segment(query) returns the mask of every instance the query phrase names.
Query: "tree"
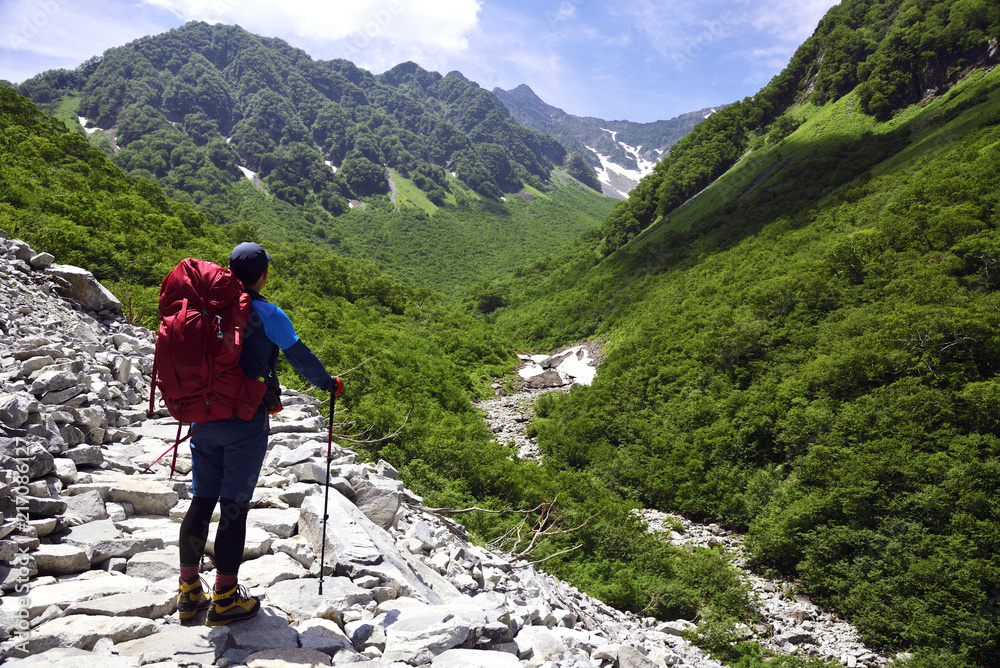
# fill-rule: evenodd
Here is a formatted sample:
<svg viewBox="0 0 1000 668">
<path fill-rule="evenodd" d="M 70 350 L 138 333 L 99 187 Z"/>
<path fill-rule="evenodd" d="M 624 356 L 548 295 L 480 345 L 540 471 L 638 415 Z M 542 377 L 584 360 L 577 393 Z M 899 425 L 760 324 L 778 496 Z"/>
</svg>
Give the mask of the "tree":
<svg viewBox="0 0 1000 668">
<path fill-rule="evenodd" d="M 339 173 L 343 178 L 352 192 L 359 197 L 388 193 L 389 189 L 385 168 L 370 161 L 363 157 L 351 157 L 346 159 Z"/>
<path fill-rule="evenodd" d="M 566 159 L 565 168 L 568 174 L 594 190 L 598 192 L 602 192 L 602 187 L 594 169 L 588 164 L 580 154 L 576 153 L 570 153 Z"/>
</svg>

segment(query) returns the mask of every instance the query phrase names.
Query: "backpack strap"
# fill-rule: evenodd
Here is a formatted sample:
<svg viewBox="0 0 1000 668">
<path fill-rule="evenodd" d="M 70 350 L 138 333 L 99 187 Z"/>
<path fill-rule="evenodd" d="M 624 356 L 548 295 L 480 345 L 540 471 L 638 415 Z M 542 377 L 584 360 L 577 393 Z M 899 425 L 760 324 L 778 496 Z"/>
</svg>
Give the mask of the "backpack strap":
<svg viewBox="0 0 1000 668">
<path fill-rule="evenodd" d="M 273 345 L 267 360 L 263 365 L 265 382 L 268 388 L 268 392 L 273 392 L 275 398 L 269 399 L 265 396 L 265 402 L 271 415 L 281 410 L 280 399 L 280 386 L 277 375 L 276 364 L 280 350 L 277 345 Z M 251 307 L 244 335 L 249 339 L 257 330 L 263 332 L 264 328 L 262 316 Z M 248 289 L 244 291 L 251 297 L 251 302 L 259 300 L 267 303 L 267 300 L 257 292 Z M 264 361 L 254 355 L 257 363 Z M 278 410 L 273 410 L 274 406 Z"/>
<path fill-rule="evenodd" d="M 273 384 L 277 386 L 276 363 L 279 352 L 278 346 L 275 345 L 265 364 L 265 375 L 268 385 Z M 263 319 L 255 309 L 251 308 L 250 313 L 245 331 L 245 336 L 249 337 L 257 330 L 263 330 Z M 245 290 L 251 296 L 251 301 L 260 301 L 267 302 L 267 299 L 262 296 L 258 293 L 251 290 Z M 257 358 L 258 363 L 263 360 Z"/>
</svg>

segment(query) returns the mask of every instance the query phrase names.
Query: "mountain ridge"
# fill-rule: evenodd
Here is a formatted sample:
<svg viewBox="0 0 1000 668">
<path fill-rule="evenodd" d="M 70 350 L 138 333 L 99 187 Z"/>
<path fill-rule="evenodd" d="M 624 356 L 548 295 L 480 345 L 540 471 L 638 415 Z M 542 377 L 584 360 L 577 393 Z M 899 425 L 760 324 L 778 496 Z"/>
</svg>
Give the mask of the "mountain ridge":
<svg viewBox="0 0 1000 668">
<path fill-rule="evenodd" d="M 240 179 L 239 166 L 258 173 L 270 192 L 289 203 L 317 205 L 335 216 L 347 209 L 346 201 L 389 192 L 379 168 L 385 165 L 411 177 L 436 205 L 443 204 L 453 189 L 453 178 L 481 195 L 497 199 L 504 193 L 515 193 L 525 184 L 537 187 L 548 181 L 552 168 L 561 165 L 567 154 L 555 140 L 513 122 L 506 108 L 476 84 L 455 71 L 443 76 L 407 62 L 376 76 L 343 59 L 319 61 L 279 39 L 255 36 L 238 27 L 194 23 L 111 49 L 73 71 L 48 71 L 22 83 L 17 90 L 37 103 L 50 106 L 69 93 L 80 96 L 79 115 L 108 130 L 114 128 L 117 160 L 130 170 L 144 170 L 163 184 L 189 194 L 196 200 Z M 324 164 L 328 161 L 338 168 L 335 173 Z"/>
</svg>

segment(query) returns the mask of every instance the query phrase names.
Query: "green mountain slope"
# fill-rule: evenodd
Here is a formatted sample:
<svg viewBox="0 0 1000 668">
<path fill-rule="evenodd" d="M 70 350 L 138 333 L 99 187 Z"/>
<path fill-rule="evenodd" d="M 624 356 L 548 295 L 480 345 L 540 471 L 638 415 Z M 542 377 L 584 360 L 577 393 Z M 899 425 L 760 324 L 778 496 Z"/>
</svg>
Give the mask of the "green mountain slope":
<svg viewBox="0 0 1000 668">
<path fill-rule="evenodd" d="M 732 167 L 747 151 L 780 140 L 798 126 L 794 114 L 785 114 L 793 105 L 805 101 L 823 105 L 856 89 L 851 107 L 884 122 L 901 107 L 935 95 L 951 87 L 974 66 L 989 67 L 998 60 L 996 27 L 1000 19 L 1000 8 L 984 0 L 914 2 L 873 0 L 838 4 L 822 19 L 813 36 L 799 47 L 788 66 L 756 95 L 722 109 L 686 135 L 606 222 L 603 231 L 605 254 L 614 251 L 662 216 L 669 214 Z"/>
<path fill-rule="evenodd" d="M 282 41 L 254 36 L 237 27 L 194 23 L 111 50 L 71 71 L 49 71 L 19 85 L 19 91 L 72 125 L 78 114 L 87 119 L 91 140 L 129 174 L 155 180 L 175 198 L 191 202 L 217 223 L 248 223 L 266 238 L 315 244 L 375 263 L 415 284 L 457 293 L 484 280 L 506 274 L 515 263 L 534 260 L 600 224 L 610 209 L 609 199 L 583 196 L 552 174 L 569 157 L 556 139 L 520 126 L 493 96 L 456 72 L 443 77 L 407 62 L 377 77 L 347 61 L 315 61 Z M 508 196 L 523 192 L 542 195 L 527 206 L 511 204 Z M 413 256 L 410 244 L 431 250 L 429 255 Z M 463 251 L 468 254 L 461 263 L 450 262 Z M 392 231 L 409 230 L 402 238 Z"/>
<path fill-rule="evenodd" d="M 409 206 L 393 213 L 384 199 L 338 219 L 338 247 L 355 256 L 370 258 L 395 277 L 411 285 L 428 286 L 459 300 L 485 280 L 512 275 L 519 266 L 550 254 L 552 250 L 566 245 L 585 233 L 597 231 L 613 205 L 613 200 L 599 195 L 558 170 L 545 191 L 529 187 L 499 203 L 470 201 L 451 207 L 423 209 Z M 410 185 L 409 196 L 416 199 L 421 191 Z M 410 183 L 395 175 L 395 182 L 405 188 Z"/>
<path fill-rule="evenodd" d="M 1000 250 L 1000 71 L 996 71 L 1000 10 L 989 3 L 846 1 L 833 8 L 783 73 L 758 95 L 721 111 L 697 127 L 606 221 L 600 241 L 585 242 L 514 281 L 494 283 L 483 292 L 510 305 L 487 316 L 527 344 L 546 348 L 590 335 L 607 340 L 608 356 L 593 386 L 541 401 L 536 432 L 549 464 L 595 477 L 647 505 L 720 521 L 749 531 L 748 545 L 757 564 L 794 576 L 805 591 L 852 618 L 869 640 L 890 649 L 917 650 L 914 665 L 994 665 L 1000 653 L 1000 504 L 1000 421 L 997 417 L 1000 315 L 996 266 Z"/>
</svg>

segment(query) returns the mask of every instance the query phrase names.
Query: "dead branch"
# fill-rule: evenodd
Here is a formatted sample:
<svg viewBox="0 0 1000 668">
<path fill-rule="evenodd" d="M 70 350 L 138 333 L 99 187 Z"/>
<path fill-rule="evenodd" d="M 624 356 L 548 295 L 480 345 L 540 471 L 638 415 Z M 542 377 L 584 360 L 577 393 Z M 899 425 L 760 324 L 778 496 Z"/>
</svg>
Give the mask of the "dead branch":
<svg viewBox="0 0 1000 668">
<path fill-rule="evenodd" d="M 521 521 L 508 529 L 505 533 L 489 542 L 489 548 L 508 557 L 513 562 L 521 561 L 530 556 L 549 537 L 577 532 L 602 512 L 596 512 L 572 528 L 563 528 L 560 518 L 554 516 L 558 495 L 550 502 L 544 502 L 529 510 L 497 509 L 488 509 L 475 506 L 457 509 L 453 508 L 424 508 L 423 510 L 441 518 L 451 527 L 453 523 L 445 516 L 466 514 L 474 512 L 502 515 L 525 515 Z M 582 548 L 582 543 L 573 547 L 556 552 L 541 559 L 521 564 L 518 566 L 533 566 Z M 529 524 L 532 515 L 537 515 L 536 519 Z"/>
<path fill-rule="evenodd" d="M 337 374 L 337 376 L 342 378 L 350 374 L 363 366 L 373 359 L 374 359 L 374 355 L 369 357 L 354 367 L 344 372 Z M 311 383 L 307 382 L 297 391 L 304 392 L 315 387 Z M 329 401 L 329 397 L 321 402 L 321 404 Z"/>
<path fill-rule="evenodd" d="M 464 527 L 451 519 L 437 514 L 431 509 L 422 508 L 423 511 L 432 513 L 438 516 L 452 534 L 463 540 L 468 540 L 468 534 Z"/>
<path fill-rule="evenodd" d="M 451 515 L 458 514 L 464 514 L 472 512 L 481 512 L 493 514 L 531 514 L 536 512 L 547 504 L 543 503 L 530 510 L 515 510 L 507 508 L 498 510 L 480 508 L 476 506 L 460 509 L 442 508 L 424 509 L 430 512 L 440 515 L 443 514 Z"/>
<path fill-rule="evenodd" d="M 573 528 L 563 528 L 561 520 L 553 515 L 555 501 L 540 505 L 536 510 L 541 510 L 536 521 L 529 527 L 528 516 L 490 544 L 495 549 L 510 556 L 513 561 L 525 559 L 534 553 L 546 539 L 553 536 L 570 534 L 578 531 L 585 526 L 602 511 L 595 513 Z M 534 563 L 540 563 L 556 556 L 578 549 L 578 546 L 549 556 Z"/>
<path fill-rule="evenodd" d="M 552 590 L 552 594 L 568 609 L 572 611 L 576 614 L 578 619 L 582 621 L 587 630 L 593 632 L 597 630 L 598 626 L 594 621 L 583 609 L 572 602 L 565 599 L 562 594 L 558 586 Z M 572 551 L 582 546 L 581 544 L 564 552 Z M 535 563 L 541 563 L 542 560 Z"/>
<path fill-rule="evenodd" d="M 522 559 L 530 555 L 540 545 L 540 541 L 550 536 L 563 535 L 575 532 L 587 525 L 593 518 L 599 515 L 600 511 L 592 515 L 575 527 L 567 529 L 562 528 L 558 519 L 551 518 L 551 504 L 543 513 L 533 528 L 531 539 L 526 547 L 511 555 L 516 559 Z M 518 540 L 512 547 L 520 545 L 522 541 Z"/>
<path fill-rule="evenodd" d="M 534 566 L 545 562 L 558 556 L 572 552 L 578 550 L 584 545 L 582 543 L 570 548 L 566 549 L 555 553 L 539 560 L 524 563 L 524 566 Z"/>
<path fill-rule="evenodd" d="M 408 412 L 402 424 L 392 433 L 386 436 L 382 437 L 368 439 L 362 438 L 354 438 L 341 435 L 337 435 L 337 439 L 343 441 L 359 445 L 367 445 L 389 441 L 399 435 L 408 422 L 411 413 Z M 356 435 L 359 436 L 364 436 L 370 433 L 374 425 L 373 425 Z M 352 422 L 351 424 L 356 424 Z"/>
</svg>

